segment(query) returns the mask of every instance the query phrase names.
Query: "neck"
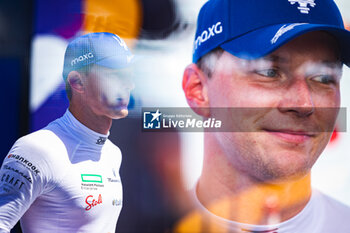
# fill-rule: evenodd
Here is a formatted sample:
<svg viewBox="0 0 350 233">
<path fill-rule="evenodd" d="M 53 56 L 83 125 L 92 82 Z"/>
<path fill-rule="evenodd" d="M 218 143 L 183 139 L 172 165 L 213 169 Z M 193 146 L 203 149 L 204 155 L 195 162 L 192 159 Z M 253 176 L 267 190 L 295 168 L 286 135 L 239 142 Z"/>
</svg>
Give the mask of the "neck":
<svg viewBox="0 0 350 233">
<path fill-rule="evenodd" d="M 79 104 L 72 102 L 71 101 L 69 108 L 69 110 L 78 121 L 90 129 L 98 133 L 103 134 L 108 134 L 109 131 L 112 125 L 112 119 L 105 116 L 101 116 L 96 114 L 89 108 L 85 105 L 83 104 Z"/>
<path fill-rule="evenodd" d="M 226 219 L 242 223 L 260 225 L 264 225 L 275 224 L 289 219 L 295 216 L 305 207 L 309 200 L 311 195 L 311 184 L 310 173 L 304 176 L 291 179 L 285 179 L 282 181 L 268 183 L 254 179 L 243 173 L 234 169 L 225 158 L 227 158 L 215 143 L 205 135 L 205 141 L 203 171 L 198 183 L 197 190 L 197 196 L 201 203 L 211 212 L 216 215 Z"/>
</svg>

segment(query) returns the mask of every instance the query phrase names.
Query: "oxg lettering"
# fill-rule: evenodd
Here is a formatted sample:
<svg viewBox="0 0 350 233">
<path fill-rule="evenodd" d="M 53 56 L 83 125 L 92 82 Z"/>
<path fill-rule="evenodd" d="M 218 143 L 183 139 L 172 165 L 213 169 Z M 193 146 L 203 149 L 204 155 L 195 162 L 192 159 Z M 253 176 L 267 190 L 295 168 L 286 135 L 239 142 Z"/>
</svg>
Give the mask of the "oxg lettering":
<svg viewBox="0 0 350 233">
<path fill-rule="evenodd" d="M 222 33 L 223 31 L 223 27 L 221 22 L 216 22 L 218 23 L 214 24 L 206 30 L 203 31 L 196 39 L 194 43 L 194 49 L 196 50 L 200 45 L 208 40 L 213 37 L 217 35 Z"/>
<path fill-rule="evenodd" d="M 12 154 L 8 155 L 9 160 L 10 159 L 14 159 L 16 160 L 27 167 L 28 168 L 33 172 L 34 172 L 35 175 L 37 175 L 41 172 L 35 167 L 37 166 L 34 165 L 29 161 L 23 157 L 19 155 L 13 154 Z"/>
<path fill-rule="evenodd" d="M 90 195 L 86 197 L 85 202 L 87 205 L 88 206 L 84 209 L 87 211 L 91 210 L 92 207 L 94 207 L 99 204 L 102 204 L 102 196 L 100 193 L 97 200 L 95 199 L 94 199 L 93 195 Z"/>
<path fill-rule="evenodd" d="M 88 53 L 87 53 L 75 58 L 71 61 L 71 66 L 73 66 L 80 62 L 93 58 L 95 56 L 90 52 Z"/>
</svg>

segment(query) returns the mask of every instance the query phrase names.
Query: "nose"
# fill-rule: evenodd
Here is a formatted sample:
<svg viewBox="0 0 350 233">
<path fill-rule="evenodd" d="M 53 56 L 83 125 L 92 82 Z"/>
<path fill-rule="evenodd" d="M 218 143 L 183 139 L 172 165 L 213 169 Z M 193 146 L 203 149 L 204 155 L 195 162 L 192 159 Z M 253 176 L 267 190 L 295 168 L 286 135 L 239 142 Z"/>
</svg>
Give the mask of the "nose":
<svg viewBox="0 0 350 233">
<path fill-rule="evenodd" d="M 297 79 L 290 85 L 289 85 L 280 102 L 278 108 L 280 112 L 286 113 L 290 113 L 295 115 L 299 117 L 307 117 L 313 114 L 315 110 L 315 107 L 312 96 L 312 93 L 308 84 L 306 80 L 303 78 L 301 79 Z"/>
<path fill-rule="evenodd" d="M 135 88 L 135 84 L 131 78 L 129 79 L 125 79 L 123 83 L 124 88 L 131 91 L 132 90 Z"/>
</svg>

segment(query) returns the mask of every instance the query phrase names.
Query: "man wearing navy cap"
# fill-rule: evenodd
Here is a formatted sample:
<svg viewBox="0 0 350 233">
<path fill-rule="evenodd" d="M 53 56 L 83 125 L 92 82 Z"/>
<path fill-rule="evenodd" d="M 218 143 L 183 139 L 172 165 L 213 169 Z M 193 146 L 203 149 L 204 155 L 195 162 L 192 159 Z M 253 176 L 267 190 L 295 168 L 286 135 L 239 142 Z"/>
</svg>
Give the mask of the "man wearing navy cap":
<svg viewBox="0 0 350 233">
<path fill-rule="evenodd" d="M 180 223 L 177 232 L 247 232 L 312 233 L 350 232 L 350 208 L 311 188 L 310 170 L 326 146 L 334 128 L 340 105 L 340 92 L 339 87 L 343 64 L 350 65 L 350 32 L 345 30 L 340 13 L 333 0 L 210 0 L 201 8 L 198 18 L 193 54 L 193 63 L 186 68 L 183 78 L 183 89 L 190 107 L 204 117 L 215 117 L 215 108 L 229 108 L 238 109 L 229 119 L 232 132 L 208 132 L 204 134 L 204 159 L 202 173 L 193 192 L 194 201 L 197 209 Z"/>
<path fill-rule="evenodd" d="M 133 87 L 128 69 L 134 61 L 134 57 L 127 47 L 124 41 L 115 34 L 107 33 L 92 33 L 77 38 L 70 42 L 66 50 L 64 61 L 63 77 L 66 83 L 68 97 L 70 101 L 69 108 L 63 116 L 37 132 L 32 133 L 17 140 L 6 157 L 0 171 L 0 232 L 9 232 L 20 218 L 23 232 L 115 232 L 116 225 L 122 206 L 122 187 L 119 174 L 119 170 L 121 162 L 121 151 L 108 138 L 109 132 L 113 119 L 119 119 L 127 116 L 130 91 Z"/>
</svg>

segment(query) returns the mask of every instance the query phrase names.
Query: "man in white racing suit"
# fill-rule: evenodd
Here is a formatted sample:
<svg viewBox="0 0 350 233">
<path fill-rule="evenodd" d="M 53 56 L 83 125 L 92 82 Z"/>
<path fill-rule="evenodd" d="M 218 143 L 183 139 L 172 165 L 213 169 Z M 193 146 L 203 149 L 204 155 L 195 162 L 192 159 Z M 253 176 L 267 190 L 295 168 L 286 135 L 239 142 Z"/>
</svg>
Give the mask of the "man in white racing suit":
<svg viewBox="0 0 350 233">
<path fill-rule="evenodd" d="M 127 71 L 135 59 L 122 39 L 112 33 L 92 33 L 77 38 L 68 44 L 65 55 L 63 77 L 66 83 L 67 95 L 70 101 L 69 108 L 62 117 L 50 123 L 47 127 L 18 139 L 5 158 L 0 171 L 0 232 L 9 232 L 20 218 L 22 232 L 93 232 L 115 232 L 116 225 L 122 206 L 122 185 L 119 174 L 119 170 L 121 163 L 121 151 L 108 138 L 112 120 L 126 117 L 128 113 L 127 107 L 133 85 Z"/>
<path fill-rule="evenodd" d="M 339 9 L 333 0 L 209 0 L 203 5 L 198 15 L 196 34 L 194 38 L 193 61 L 185 70 L 183 77 L 183 89 L 189 106 L 205 119 L 221 119 L 226 128 L 217 132 L 204 132 L 202 172 L 192 193 L 195 209 L 176 226 L 176 233 L 247 233 L 315 233 L 350 232 L 350 208 L 312 188 L 311 179 L 311 169 L 328 143 L 334 129 L 340 106 L 340 82 L 343 64 L 350 66 L 350 32 L 345 29 Z"/>
</svg>

